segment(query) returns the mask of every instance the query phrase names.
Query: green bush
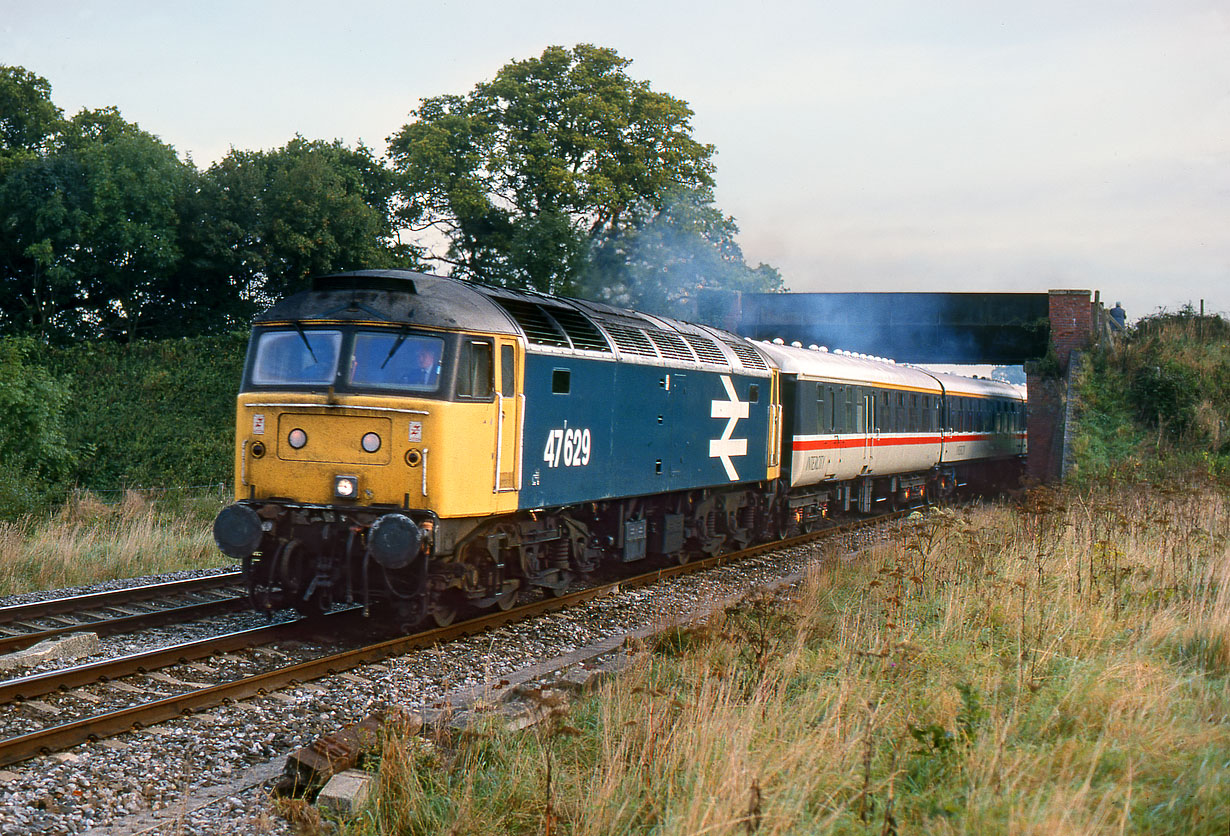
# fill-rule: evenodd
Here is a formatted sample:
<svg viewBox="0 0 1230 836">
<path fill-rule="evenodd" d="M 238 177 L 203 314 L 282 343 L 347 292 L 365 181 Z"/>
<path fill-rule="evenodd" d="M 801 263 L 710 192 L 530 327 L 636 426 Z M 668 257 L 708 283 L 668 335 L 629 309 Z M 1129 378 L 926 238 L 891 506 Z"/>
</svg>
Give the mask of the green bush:
<svg viewBox="0 0 1230 836">
<path fill-rule="evenodd" d="M 85 343 L 48 352 L 48 366 L 71 380 L 73 420 L 69 430 L 69 443 L 92 452 L 74 472 L 77 485 L 97 491 L 129 487 L 163 487 L 212 485 L 232 479 L 235 398 L 241 379 L 247 333 L 229 335 L 131 343 Z"/>
<path fill-rule="evenodd" d="M 39 345 L 33 341 L 24 338 L 0 339 L 0 518 L 12 518 L 32 511 L 63 496 L 65 483 L 71 475 L 78 460 L 79 447 L 70 440 L 66 427 L 68 422 L 67 408 L 71 397 L 69 381 L 38 364 Z"/>
<path fill-rule="evenodd" d="M 247 333 L 229 335 L 131 343 L 82 343 L 64 348 L 52 348 L 24 338 L 0 338 L 0 512 L 0 518 L 12 518 L 44 509 L 63 499 L 71 486 L 104 493 L 130 487 L 171 488 L 220 485 L 232 480 L 234 402 L 241 377 Z"/>
<path fill-rule="evenodd" d="M 1230 323 L 1218 316 L 1202 316 L 1188 309 L 1143 319 L 1112 344 L 1091 352 L 1076 382 L 1080 406 L 1073 441 L 1077 480 L 1106 478 L 1113 475 L 1150 479 L 1173 478 L 1177 473 L 1197 471 L 1222 479 L 1230 468 Z"/>
</svg>

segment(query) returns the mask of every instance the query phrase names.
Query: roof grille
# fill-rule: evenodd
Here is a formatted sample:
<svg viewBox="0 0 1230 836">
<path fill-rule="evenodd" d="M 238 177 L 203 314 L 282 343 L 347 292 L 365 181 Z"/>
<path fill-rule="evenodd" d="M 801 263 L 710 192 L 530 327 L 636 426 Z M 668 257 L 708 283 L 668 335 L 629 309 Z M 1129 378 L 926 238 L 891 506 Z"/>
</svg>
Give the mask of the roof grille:
<svg viewBox="0 0 1230 836">
<path fill-rule="evenodd" d="M 570 347 L 568 338 L 539 305 L 520 300 L 492 297 L 493 301 L 505 310 L 524 331 L 530 343 L 553 346 Z"/>
<path fill-rule="evenodd" d="M 626 353 L 655 358 L 658 356 L 652 344 L 641 330 L 615 325 L 606 325 L 605 328 L 621 351 Z"/>
<path fill-rule="evenodd" d="M 699 335 L 683 334 L 684 339 L 689 343 L 702 363 L 706 363 L 724 366 L 729 364 L 727 358 L 713 341 Z"/>
<path fill-rule="evenodd" d="M 563 307 L 544 307 L 562 328 L 570 339 L 574 348 L 610 353 L 611 349 L 606 339 L 590 320 L 578 311 Z"/>
<path fill-rule="evenodd" d="M 767 365 L 757 350 L 748 345 L 729 341 L 725 341 L 728 346 L 733 350 L 740 361 L 745 368 L 749 368 L 763 370 L 769 370 Z"/>
<path fill-rule="evenodd" d="M 675 334 L 663 331 L 647 331 L 648 335 L 659 350 L 662 357 L 691 362 L 695 362 L 695 356 L 684 341 Z"/>
</svg>

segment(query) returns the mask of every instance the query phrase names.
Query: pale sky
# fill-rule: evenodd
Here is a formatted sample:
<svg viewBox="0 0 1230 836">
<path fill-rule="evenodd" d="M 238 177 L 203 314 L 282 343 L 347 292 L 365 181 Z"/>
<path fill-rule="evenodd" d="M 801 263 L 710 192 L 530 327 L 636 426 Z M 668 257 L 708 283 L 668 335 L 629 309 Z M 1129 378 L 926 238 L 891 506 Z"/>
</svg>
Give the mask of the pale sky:
<svg viewBox="0 0 1230 836">
<path fill-rule="evenodd" d="M 775 2 L 674 2 L 670 0 L 399 2 L 390 0 L 235 2 L 0 0 L 0 63 L 24 67 L 48 79 L 64 112 L 111 106 L 204 167 L 229 150 L 278 148 L 295 136 L 366 144 L 380 152 L 422 97 L 467 91 L 511 60 L 539 55 L 547 45 L 599 44 L 633 60 L 629 74 L 690 103 L 696 139 L 717 146 L 717 205 L 736 219 L 749 263 L 769 262 L 796 291 L 1100 289 L 1108 306 L 1121 299 L 1131 318 L 1205 298 L 1208 310 L 1230 311 L 1230 0 L 1052 0 Z"/>
</svg>

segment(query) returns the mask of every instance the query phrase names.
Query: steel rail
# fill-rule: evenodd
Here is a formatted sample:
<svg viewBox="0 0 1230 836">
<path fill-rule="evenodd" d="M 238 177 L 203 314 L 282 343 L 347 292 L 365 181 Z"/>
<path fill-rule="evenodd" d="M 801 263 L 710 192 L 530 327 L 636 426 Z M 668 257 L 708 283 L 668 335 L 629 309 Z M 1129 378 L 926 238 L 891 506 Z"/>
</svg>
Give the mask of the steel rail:
<svg viewBox="0 0 1230 836">
<path fill-rule="evenodd" d="M 0 624 L 34 618 L 77 612 L 207 590 L 243 584 L 242 572 L 229 572 L 222 574 L 127 588 L 95 593 L 57 598 L 0 608 Z"/>
<path fill-rule="evenodd" d="M 165 608 L 150 612 L 113 618 L 103 618 L 93 621 L 86 621 L 62 627 L 45 629 L 23 634 L 0 637 L 0 655 L 24 649 L 45 640 L 73 633 L 90 632 L 105 636 L 173 623 L 184 623 L 208 616 L 242 610 L 252 607 L 246 596 L 233 596 L 226 598 Z"/>
<path fill-rule="evenodd" d="M 239 700 L 379 661 L 406 652 L 583 603 L 629 587 L 649 585 L 663 579 L 731 563 L 765 552 L 795 546 L 898 518 L 909 511 L 900 511 L 832 527 L 787 539 L 661 569 L 501 611 L 492 612 L 456 624 L 383 641 L 239 679 L 29 733 L 0 742 L 0 766 L 162 722 L 228 701 Z M 302 622 L 292 622 L 278 627 L 302 626 Z"/>
<path fill-rule="evenodd" d="M 0 704 L 32 698 L 57 691 L 70 689 L 140 673 L 145 673 L 172 665 L 190 662 L 217 654 L 226 653 L 301 636 L 304 623 L 300 620 L 232 632 L 198 640 L 65 669 L 50 671 L 0 682 Z"/>
</svg>

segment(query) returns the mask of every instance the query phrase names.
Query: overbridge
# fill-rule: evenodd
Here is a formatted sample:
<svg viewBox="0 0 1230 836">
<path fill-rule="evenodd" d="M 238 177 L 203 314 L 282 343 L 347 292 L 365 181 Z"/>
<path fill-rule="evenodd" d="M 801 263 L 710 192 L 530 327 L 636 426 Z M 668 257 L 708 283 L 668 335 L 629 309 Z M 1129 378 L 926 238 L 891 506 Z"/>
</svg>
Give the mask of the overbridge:
<svg viewBox="0 0 1230 836">
<path fill-rule="evenodd" d="M 860 292 L 854 293 L 708 294 L 697 302 L 700 319 L 754 339 L 781 339 L 895 359 L 899 362 L 922 363 L 1018 365 L 1045 356 L 1050 332 L 1050 309 L 1048 293 L 925 293 Z"/>
<path fill-rule="evenodd" d="M 1053 349 L 1056 362 L 1026 374 L 1029 405 L 1027 473 L 1037 482 L 1061 477 L 1067 469 L 1067 428 L 1069 368 L 1073 354 L 1110 335 L 1110 322 L 1096 292 L 1060 289 L 1041 293 L 804 293 L 762 294 L 710 291 L 692 300 L 693 310 L 662 312 L 712 325 L 755 339 L 777 339 L 877 356 L 908 363 L 1017 365 L 1044 358 Z"/>
</svg>

